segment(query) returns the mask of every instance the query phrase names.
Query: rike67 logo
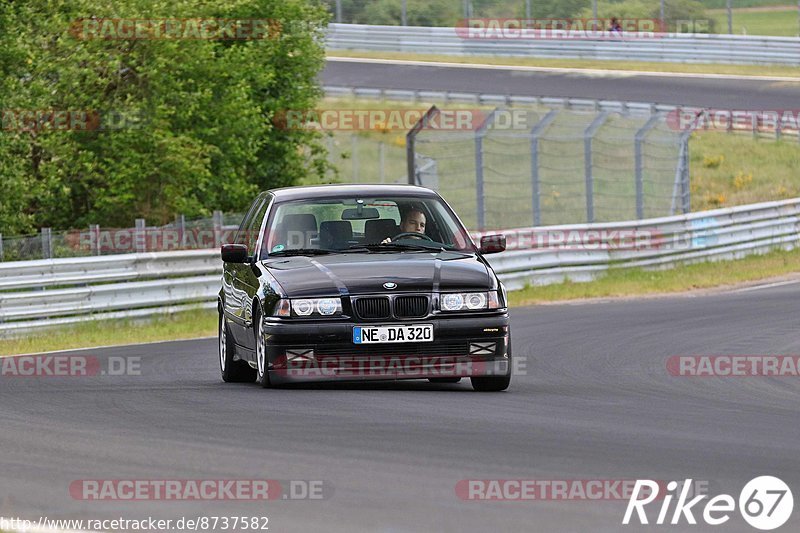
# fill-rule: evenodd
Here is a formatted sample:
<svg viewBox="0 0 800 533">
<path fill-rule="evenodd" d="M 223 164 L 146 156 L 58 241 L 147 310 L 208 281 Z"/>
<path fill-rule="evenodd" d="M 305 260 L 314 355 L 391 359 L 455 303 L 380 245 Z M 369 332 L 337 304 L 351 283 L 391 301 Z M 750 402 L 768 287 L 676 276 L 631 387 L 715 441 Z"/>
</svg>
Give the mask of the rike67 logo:
<svg viewBox="0 0 800 533">
<path fill-rule="evenodd" d="M 760 476 L 749 481 L 740 492 L 738 500 L 738 509 L 743 519 L 754 528 L 764 531 L 776 529 L 787 522 L 793 512 L 793 497 L 790 488 L 781 479 L 771 476 Z M 724 494 L 717 495 L 707 501 L 703 507 L 699 503 L 709 496 L 704 494 L 688 499 L 692 480 L 687 480 L 681 485 L 675 481 L 667 483 L 667 494 L 663 497 L 655 524 L 698 524 L 694 513 L 698 513 L 706 524 L 714 526 L 724 524 L 729 521 L 737 506 L 737 502 L 732 495 Z M 627 506 L 622 523 L 626 525 L 630 524 L 635 515 L 639 523 L 645 525 L 650 523 L 644 507 L 659 498 L 659 483 L 651 480 L 637 480 Z M 670 516 L 670 508 L 676 495 L 677 500 Z"/>
</svg>

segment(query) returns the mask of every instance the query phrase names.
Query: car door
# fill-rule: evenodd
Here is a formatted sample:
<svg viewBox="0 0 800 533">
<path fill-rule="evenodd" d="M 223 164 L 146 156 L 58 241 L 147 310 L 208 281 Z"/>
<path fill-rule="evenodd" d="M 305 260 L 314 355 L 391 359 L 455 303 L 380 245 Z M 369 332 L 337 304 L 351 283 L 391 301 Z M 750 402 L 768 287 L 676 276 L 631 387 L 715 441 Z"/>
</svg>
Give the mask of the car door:
<svg viewBox="0 0 800 533">
<path fill-rule="evenodd" d="M 237 280 L 244 265 L 233 263 L 224 263 L 222 280 L 223 302 L 223 310 L 228 321 L 230 333 L 234 341 L 238 343 L 239 339 L 242 335 L 241 331 L 244 326 L 244 309 L 247 298 L 247 293 L 241 290 L 241 284 Z M 233 240 L 234 244 L 246 244 L 247 229 L 252 223 L 253 218 L 264 200 L 263 195 L 259 195 L 253 202 L 242 220 Z"/>
<path fill-rule="evenodd" d="M 234 339 L 237 344 L 249 350 L 255 350 L 252 322 L 253 314 L 252 302 L 258 292 L 260 282 L 257 275 L 258 271 L 251 262 L 239 264 L 232 265 L 231 272 L 231 279 L 232 291 L 236 294 L 237 307 L 233 312 L 236 323 L 234 335 Z M 246 244 L 249 257 L 254 261 L 258 254 L 257 244 L 264 217 L 269 205 L 271 196 L 264 194 L 254 203 L 253 208 L 237 234 L 237 244 Z"/>
</svg>

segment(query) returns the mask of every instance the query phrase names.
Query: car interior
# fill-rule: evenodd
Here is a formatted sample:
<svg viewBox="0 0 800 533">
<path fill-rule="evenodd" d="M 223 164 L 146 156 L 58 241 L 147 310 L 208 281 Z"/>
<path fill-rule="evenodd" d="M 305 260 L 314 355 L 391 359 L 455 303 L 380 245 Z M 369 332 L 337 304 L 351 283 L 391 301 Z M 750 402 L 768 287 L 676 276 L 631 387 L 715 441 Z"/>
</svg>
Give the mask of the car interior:
<svg viewBox="0 0 800 533">
<path fill-rule="evenodd" d="M 281 250 L 310 249 L 342 250 L 352 246 L 378 244 L 402 232 L 396 218 L 368 218 L 356 216 L 356 209 L 343 209 L 341 214 L 342 220 L 325 220 L 319 221 L 313 213 L 297 213 L 285 214 L 277 224 L 272 235 L 265 234 L 262 240 L 262 256 Z M 438 243 L 451 241 L 440 232 L 435 215 L 423 204 L 404 204 L 398 203 L 397 208 L 402 214 L 413 208 L 421 210 L 426 214 L 427 223 L 425 234 Z M 377 210 L 369 207 L 362 209 L 371 213 L 378 214 Z"/>
</svg>

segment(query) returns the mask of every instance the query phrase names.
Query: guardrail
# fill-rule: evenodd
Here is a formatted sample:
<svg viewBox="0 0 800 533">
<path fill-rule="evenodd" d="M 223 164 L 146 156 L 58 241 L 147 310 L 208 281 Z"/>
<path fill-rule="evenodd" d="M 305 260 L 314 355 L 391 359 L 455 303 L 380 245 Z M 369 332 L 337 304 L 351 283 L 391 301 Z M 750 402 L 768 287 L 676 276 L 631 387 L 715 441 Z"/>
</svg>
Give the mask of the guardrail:
<svg viewBox="0 0 800 533">
<path fill-rule="evenodd" d="M 486 55 L 547 58 L 564 58 L 691 63 L 763 64 L 800 65 L 800 39 L 789 37 L 744 36 L 724 34 L 685 34 L 681 33 L 659 34 L 647 39 L 633 34 L 619 38 L 581 39 L 506 38 L 502 39 L 468 38 L 466 28 L 395 26 L 377 26 L 350 24 L 330 24 L 327 31 L 326 46 L 328 50 L 359 50 L 454 55 Z"/>
<path fill-rule="evenodd" d="M 679 263 L 737 258 L 778 248 L 790 249 L 800 245 L 800 198 L 668 217 L 627 222 L 526 228 L 472 233 L 476 241 L 481 234 L 504 233 L 510 247 L 503 253 L 487 257 L 509 290 L 519 289 L 527 285 L 541 285 L 565 280 L 588 281 L 613 267 L 667 268 Z M 8 335 L 46 327 L 107 318 L 134 317 L 171 313 L 199 306 L 213 309 L 220 282 L 219 250 L 206 250 L 148 253 L 116 256 L 24 261 L 0 265 L 0 334 Z"/>
</svg>

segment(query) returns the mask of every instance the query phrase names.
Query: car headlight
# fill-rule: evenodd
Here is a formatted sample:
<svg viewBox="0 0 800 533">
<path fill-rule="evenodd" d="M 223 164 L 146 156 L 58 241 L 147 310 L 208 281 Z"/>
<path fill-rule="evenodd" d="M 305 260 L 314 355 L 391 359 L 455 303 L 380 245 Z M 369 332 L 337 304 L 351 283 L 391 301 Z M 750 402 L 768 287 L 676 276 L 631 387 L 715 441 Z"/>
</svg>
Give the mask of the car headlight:
<svg viewBox="0 0 800 533">
<path fill-rule="evenodd" d="M 291 316 L 303 317 L 322 316 L 333 316 L 342 314 L 342 307 L 341 298 L 317 298 L 315 299 L 283 299 L 279 301 L 275 308 L 274 316 L 288 317 Z"/>
<path fill-rule="evenodd" d="M 440 310 L 448 312 L 466 311 L 496 309 L 500 308 L 497 291 L 490 291 L 488 292 L 450 293 L 441 294 L 440 299 Z"/>
</svg>

